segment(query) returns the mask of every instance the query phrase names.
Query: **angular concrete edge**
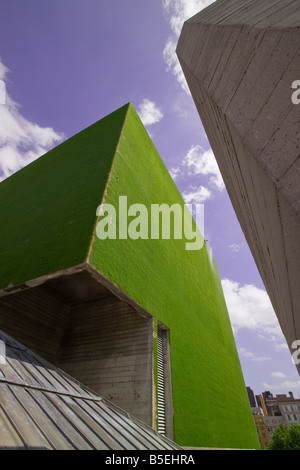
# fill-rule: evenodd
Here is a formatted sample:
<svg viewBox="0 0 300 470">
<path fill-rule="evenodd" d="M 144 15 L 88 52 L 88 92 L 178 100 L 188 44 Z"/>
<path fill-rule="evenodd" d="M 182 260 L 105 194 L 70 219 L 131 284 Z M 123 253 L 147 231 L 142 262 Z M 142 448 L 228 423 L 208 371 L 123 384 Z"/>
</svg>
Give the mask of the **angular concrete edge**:
<svg viewBox="0 0 300 470">
<path fill-rule="evenodd" d="M 300 57 L 299 46 L 300 34 L 300 12 L 299 3 L 288 0 L 280 2 L 249 0 L 245 2 L 222 0 L 214 3 L 185 23 L 177 47 L 177 54 L 197 109 L 220 169 L 233 206 L 257 265 L 291 352 L 294 353 L 293 342 L 300 338 L 300 292 L 299 283 L 300 261 L 300 219 L 299 148 L 300 144 L 299 127 L 299 109 L 292 101 L 292 82 L 299 77 Z"/>
</svg>

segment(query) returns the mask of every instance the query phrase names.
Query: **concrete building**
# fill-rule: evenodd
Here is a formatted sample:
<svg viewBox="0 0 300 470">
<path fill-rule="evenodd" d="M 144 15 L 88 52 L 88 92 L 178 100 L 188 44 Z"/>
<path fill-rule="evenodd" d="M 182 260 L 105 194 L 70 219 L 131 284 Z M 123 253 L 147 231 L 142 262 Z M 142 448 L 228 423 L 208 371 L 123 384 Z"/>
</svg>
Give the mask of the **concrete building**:
<svg viewBox="0 0 300 470">
<path fill-rule="evenodd" d="M 271 435 L 274 430 L 281 424 L 283 424 L 283 417 L 281 416 L 276 416 L 270 415 L 272 416 L 266 415 L 268 416 L 264 415 L 264 421 L 268 427 L 268 428 L 270 435 Z"/>
<path fill-rule="evenodd" d="M 264 395 L 261 395 L 257 396 L 257 404 L 263 411 L 264 416 L 267 416 L 268 415 L 267 408 L 265 404 L 265 402 L 263 396 Z"/>
<path fill-rule="evenodd" d="M 252 407 L 253 399 L 251 392 L 250 394 L 251 388 L 247 387 L 249 399 L 258 437 L 262 448 L 266 448 L 272 437 L 272 434 L 277 427 L 281 424 L 288 426 L 293 423 L 300 424 L 300 399 L 294 398 L 293 393 L 289 391 L 289 395 L 281 394 L 274 396 L 268 390 L 259 395 L 256 395 L 257 406 Z"/>
<path fill-rule="evenodd" d="M 276 399 L 279 409 L 281 415 L 283 419 L 283 423 L 288 426 L 293 423 L 296 423 L 300 425 L 300 399 L 295 399 L 292 392 L 289 392 L 289 396 L 282 394 L 276 395 Z"/>
<path fill-rule="evenodd" d="M 7 179 L 0 184 L 0 329 L 105 399 L 182 446 L 228 448 L 255 448 L 259 447 L 242 373 L 216 264 L 210 257 L 206 244 L 199 250 L 186 250 L 187 237 L 152 238 L 138 228 L 142 223 L 136 210 L 150 209 L 153 204 L 184 207 L 183 200 L 132 105 L 128 104 L 74 136 Z M 104 220 L 107 232 L 97 230 Z M 128 235 L 133 224 L 135 237 Z M 125 195 L 128 211 L 122 206 Z"/>
<path fill-rule="evenodd" d="M 255 407 L 256 405 L 255 397 L 254 394 L 253 390 L 249 387 L 246 387 L 249 401 L 250 403 L 251 408 Z"/>
<path fill-rule="evenodd" d="M 253 409 L 253 416 L 257 432 L 257 433 L 261 447 L 263 450 L 267 446 L 270 441 L 271 437 L 268 427 L 264 420 L 265 418 L 262 411 L 254 411 Z"/>
<path fill-rule="evenodd" d="M 300 69 L 300 3 L 293 0 L 276 1 L 272 0 L 218 0 L 184 23 L 177 49 L 177 54 L 193 98 L 223 177 L 229 196 L 256 263 L 292 354 L 298 345 L 293 342 L 300 339 L 300 169 L 299 151 L 300 145 L 299 91 Z M 300 364 L 296 365 L 300 372 Z"/>
<path fill-rule="evenodd" d="M 251 407 L 252 412 L 259 440 L 262 448 L 266 448 L 272 437 L 272 434 L 277 427 L 281 424 L 288 426 L 293 423 L 300 424 L 300 399 L 295 399 L 292 392 L 289 392 L 289 396 L 282 394 L 277 395 L 274 397 L 268 390 L 262 394 L 256 396 L 257 407 Z"/>
<path fill-rule="evenodd" d="M 283 418 L 281 414 L 275 398 L 269 391 L 267 391 L 260 395 L 256 395 L 257 409 L 252 408 L 252 412 L 254 417 L 255 424 L 259 440 L 262 448 L 267 447 L 272 438 L 272 434 L 277 427 L 283 422 Z M 264 401 L 268 399 L 268 402 Z"/>
</svg>

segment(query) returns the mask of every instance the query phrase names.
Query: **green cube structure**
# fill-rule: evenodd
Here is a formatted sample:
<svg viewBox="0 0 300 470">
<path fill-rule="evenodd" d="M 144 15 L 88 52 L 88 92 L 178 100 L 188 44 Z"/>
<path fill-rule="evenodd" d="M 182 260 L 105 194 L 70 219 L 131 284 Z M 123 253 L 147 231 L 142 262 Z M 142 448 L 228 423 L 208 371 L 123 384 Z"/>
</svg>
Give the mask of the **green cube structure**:
<svg viewBox="0 0 300 470">
<path fill-rule="evenodd" d="M 259 448 L 258 441 L 230 322 L 216 265 L 205 243 L 200 250 L 187 250 L 185 237 L 130 237 L 120 233 L 119 217 L 116 221 L 117 237 L 99 238 L 97 230 L 100 220 L 99 205 L 106 203 L 118 210 L 121 196 L 129 207 L 138 204 L 149 209 L 154 205 L 184 205 L 183 200 L 132 105 L 127 104 L 66 141 L 10 177 L 0 184 L 0 257 L 1 261 L 0 284 L 0 328 L 103 396 L 184 447 Z M 138 219 L 129 214 L 127 224 Z"/>
</svg>

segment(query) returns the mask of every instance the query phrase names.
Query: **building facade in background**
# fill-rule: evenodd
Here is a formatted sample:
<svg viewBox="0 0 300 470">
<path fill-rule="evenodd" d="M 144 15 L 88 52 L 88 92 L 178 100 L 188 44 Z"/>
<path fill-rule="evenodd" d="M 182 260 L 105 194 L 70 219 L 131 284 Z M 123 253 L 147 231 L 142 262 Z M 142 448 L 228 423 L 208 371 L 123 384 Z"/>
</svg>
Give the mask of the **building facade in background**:
<svg viewBox="0 0 300 470">
<path fill-rule="evenodd" d="M 253 390 L 249 387 L 245 387 L 247 388 L 247 392 L 251 408 L 256 407 L 256 403 L 254 394 Z"/>
<path fill-rule="evenodd" d="M 300 398 L 294 398 L 292 391 L 287 396 L 284 394 L 279 394 L 275 396 L 269 391 L 266 391 L 255 397 L 256 401 L 254 403 L 252 394 L 248 392 L 248 396 L 259 440 L 262 448 L 266 448 L 272 437 L 272 434 L 277 427 L 281 424 L 288 426 L 294 423 L 298 424 L 300 427 Z M 251 390 L 248 386 L 247 390 Z"/>
</svg>

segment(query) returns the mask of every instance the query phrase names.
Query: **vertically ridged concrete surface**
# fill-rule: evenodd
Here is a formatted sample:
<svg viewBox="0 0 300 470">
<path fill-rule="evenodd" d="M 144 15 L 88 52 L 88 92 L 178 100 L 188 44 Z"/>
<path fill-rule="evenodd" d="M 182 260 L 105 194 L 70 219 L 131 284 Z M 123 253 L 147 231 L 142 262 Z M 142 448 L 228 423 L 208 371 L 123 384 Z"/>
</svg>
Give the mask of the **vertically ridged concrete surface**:
<svg viewBox="0 0 300 470">
<path fill-rule="evenodd" d="M 300 338 L 300 159 L 300 105 L 296 102 L 297 94 L 295 81 L 300 80 L 300 3 L 292 0 L 274 1 L 247 0 L 242 2 L 231 0 L 219 0 L 184 23 L 177 49 L 177 54 L 193 98 L 223 177 L 230 198 L 270 298 L 289 347 L 294 353 L 293 342 Z"/>
</svg>

